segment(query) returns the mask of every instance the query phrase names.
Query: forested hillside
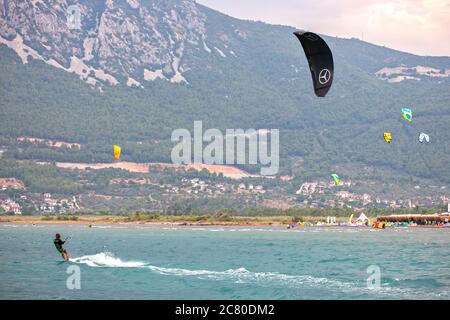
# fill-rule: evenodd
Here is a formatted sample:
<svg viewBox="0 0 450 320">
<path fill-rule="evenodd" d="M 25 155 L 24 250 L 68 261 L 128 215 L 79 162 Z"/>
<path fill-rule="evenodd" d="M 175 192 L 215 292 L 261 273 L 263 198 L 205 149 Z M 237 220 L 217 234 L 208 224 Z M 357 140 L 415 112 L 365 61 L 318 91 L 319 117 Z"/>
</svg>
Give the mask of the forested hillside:
<svg viewBox="0 0 450 320">
<path fill-rule="evenodd" d="M 111 144 L 122 144 L 124 160 L 140 162 L 170 162 L 171 132 L 179 127 L 193 130 L 194 120 L 202 120 L 204 128 L 280 128 L 282 151 L 282 172 L 300 177 L 327 176 L 338 168 L 354 176 L 359 176 L 352 168 L 353 164 L 394 171 L 409 177 L 422 177 L 450 184 L 450 77 L 450 58 L 421 57 L 370 44 L 356 39 L 325 38 L 334 54 L 336 68 L 333 87 L 326 98 L 315 98 L 305 56 L 297 40 L 292 34 L 295 28 L 234 19 L 190 1 L 141 1 L 136 9 L 125 1 L 116 1 L 109 7 L 98 1 L 79 1 L 89 18 L 80 32 L 61 31 L 61 36 L 50 31 L 23 26 L 35 24 L 38 17 L 26 12 L 44 12 L 58 10 L 58 6 L 13 7 L 12 1 L 3 0 L 0 9 L 0 36 L 3 42 L 0 46 L 0 132 L 4 146 L 10 146 L 4 156 L 19 159 L 88 162 L 111 161 Z M 49 64 L 51 58 L 67 69 L 75 56 L 92 68 L 101 69 L 114 76 L 118 83 L 114 85 L 97 77 L 94 85 L 80 75 Z M 81 150 L 57 149 L 30 143 L 15 144 L 17 136 L 29 136 L 81 143 Z M 25 45 L 39 53 L 39 58 L 28 56 L 26 65 L 11 44 L 20 35 Z M 83 50 L 84 36 L 95 42 L 88 60 Z M 401 108 L 406 106 L 413 110 L 413 123 L 402 120 Z M 420 132 L 429 133 L 431 144 L 419 144 L 417 139 Z M 154 38 L 145 17 L 156 22 L 153 28 L 158 28 L 159 38 Z M 393 132 L 393 142 L 387 145 L 382 138 L 385 131 Z M 124 31 L 117 19 L 127 21 L 133 28 Z M 120 45 L 114 46 L 120 40 L 135 47 L 131 51 Z M 97 25 L 92 16 L 100 16 L 105 25 Z M 109 59 L 104 56 L 105 41 L 109 46 Z M 156 50 L 155 59 L 147 58 L 149 50 Z M 62 9 L 72 1 L 57 1 Z M 140 38 L 142 42 L 132 42 L 132 34 Z M 162 75 L 149 80 L 148 73 Z M 18 25 L 14 16 L 25 17 Z M 130 85 L 130 77 L 140 85 Z"/>
</svg>

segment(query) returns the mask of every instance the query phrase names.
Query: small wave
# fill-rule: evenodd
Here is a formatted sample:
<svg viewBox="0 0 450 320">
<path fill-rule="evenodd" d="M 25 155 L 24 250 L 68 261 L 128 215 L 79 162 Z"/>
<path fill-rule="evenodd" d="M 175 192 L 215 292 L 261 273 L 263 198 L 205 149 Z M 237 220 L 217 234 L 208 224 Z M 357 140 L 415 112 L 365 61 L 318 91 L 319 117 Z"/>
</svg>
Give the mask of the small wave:
<svg viewBox="0 0 450 320">
<path fill-rule="evenodd" d="M 124 229 L 127 227 L 120 226 L 104 225 L 92 225 L 89 227 L 99 229 Z"/>
<path fill-rule="evenodd" d="M 22 225 L 8 224 L 3 224 L 3 226 L 8 227 L 17 228 L 22 226 L 26 226 L 27 225 Z"/>
</svg>

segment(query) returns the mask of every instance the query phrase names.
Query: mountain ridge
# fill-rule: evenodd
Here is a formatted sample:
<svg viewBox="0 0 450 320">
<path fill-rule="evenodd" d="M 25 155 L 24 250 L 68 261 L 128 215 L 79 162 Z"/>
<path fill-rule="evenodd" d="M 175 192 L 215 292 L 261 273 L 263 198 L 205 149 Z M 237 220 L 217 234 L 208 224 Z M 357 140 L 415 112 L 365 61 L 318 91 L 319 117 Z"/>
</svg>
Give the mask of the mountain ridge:
<svg viewBox="0 0 450 320">
<path fill-rule="evenodd" d="M 167 79 L 176 83 L 187 82 L 182 74 L 183 66 L 179 64 L 186 46 L 194 45 L 196 50 L 200 46 L 209 53 L 217 53 L 224 58 L 228 57 L 217 47 L 209 48 L 206 42 L 208 35 L 205 26 L 207 15 L 220 13 L 188 0 L 178 1 L 149 1 L 153 6 L 144 6 L 138 0 L 118 1 L 85 1 L 71 2 L 63 0 L 53 0 L 51 6 L 39 0 L 31 1 L 27 8 L 25 3 L 17 4 L 13 1 L 2 0 L 0 4 L 3 9 L 0 21 L 0 41 L 12 48 L 25 59 L 26 53 L 18 51 L 27 43 L 35 46 L 26 48 L 33 57 L 67 71 L 76 73 L 89 84 L 95 85 L 97 80 L 106 81 L 113 85 L 119 82 L 113 75 L 127 77 L 127 86 L 140 86 L 144 80 Z M 69 24 L 70 18 L 64 18 L 65 10 L 75 6 L 79 9 L 79 29 L 71 29 Z M 409 58 L 416 59 L 420 56 L 409 54 L 360 41 L 365 46 L 370 46 L 372 50 L 384 51 L 389 50 L 391 55 L 402 55 L 406 63 Z M 428 68 L 436 66 L 434 57 L 421 57 L 427 60 Z M 220 38 L 224 43 L 230 42 L 230 34 L 221 33 Z M 438 70 L 433 73 L 446 78 L 450 75 L 450 68 L 442 73 Z M 235 28 L 235 34 L 245 39 L 246 32 Z M 325 37 L 329 40 L 343 41 L 356 39 Z M 229 21 L 240 21 L 229 16 L 225 16 Z M 281 28 L 293 30 L 290 26 L 279 26 Z M 154 70 L 148 70 L 144 66 L 152 66 Z M 353 45 L 359 46 L 359 41 L 353 41 Z M 236 55 L 232 50 L 228 50 L 230 55 Z M 377 73 L 383 69 L 379 69 L 370 71 Z M 261 23 L 264 26 L 277 26 Z M 400 66 L 406 66 L 399 60 Z M 409 68 L 417 67 L 410 64 Z M 36 28 L 30 30 L 32 25 Z M 101 67 L 101 71 L 96 70 Z"/>
<path fill-rule="evenodd" d="M 15 153 L 15 157 L 28 159 L 104 161 L 108 159 L 109 149 L 102 146 L 112 142 L 129 146 L 128 158 L 137 162 L 170 161 L 170 132 L 177 128 L 191 128 L 194 120 L 204 120 L 204 127 L 225 128 L 281 128 L 283 172 L 301 176 L 326 175 L 337 166 L 355 161 L 379 168 L 388 167 L 409 176 L 420 176 L 450 182 L 450 169 L 447 164 L 450 134 L 446 124 L 450 119 L 450 57 L 423 57 L 367 43 L 360 40 L 324 36 L 335 56 L 336 68 L 335 83 L 326 100 L 316 99 L 313 95 L 307 63 L 300 46 L 292 34 L 295 28 L 236 19 L 188 0 L 158 1 L 74 1 L 56 0 L 31 2 L 36 6 L 4 10 L 14 5 L 14 1 L 0 0 L 0 70 L 4 76 L 0 76 L 1 110 L 2 114 L 0 134 L 7 136 L 26 135 L 81 143 L 86 146 L 82 154 L 33 149 L 29 146 Z M 57 17 L 55 26 L 63 25 L 65 8 L 71 4 L 79 4 L 87 13 L 87 22 L 78 35 L 65 37 L 42 31 L 29 35 L 18 32 L 36 24 L 35 13 Z M 37 58 L 27 59 L 27 64 L 11 52 L 11 42 L 19 36 L 24 39 L 28 52 L 22 51 L 22 57 L 34 54 Z M 401 120 L 401 108 L 406 105 L 413 106 L 414 124 L 408 125 Z M 433 138 L 426 151 L 416 142 L 419 131 L 428 131 Z M 97 43 L 85 45 L 86 40 L 92 38 L 102 22 L 104 33 Z M 394 142 L 390 147 L 382 141 L 382 133 L 387 130 L 394 132 Z M 63 43 L 55 53 L 44 47 Z M 143 40 L 143 45 L 133 45 L 133 36 Z M 149 31 L 153 25 L 161 36 Z M 39 45 L 34 42 L 42 38 L 48 39 Z M 51 11 L 54 3 L 60 11 Z M 151 144 L 155 140 L 161 141 L 157 146 Z M 146 12 L 144 19 L 138 14 Z"/>
</svg>

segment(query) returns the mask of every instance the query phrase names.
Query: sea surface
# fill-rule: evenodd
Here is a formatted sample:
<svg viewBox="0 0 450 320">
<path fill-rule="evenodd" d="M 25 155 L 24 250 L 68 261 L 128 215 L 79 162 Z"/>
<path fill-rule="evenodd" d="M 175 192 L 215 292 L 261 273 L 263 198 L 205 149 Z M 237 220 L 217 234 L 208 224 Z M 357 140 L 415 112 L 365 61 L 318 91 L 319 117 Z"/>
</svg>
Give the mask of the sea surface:
<svg viewBox="0 0 450 320">
<path fill-rule="evenodd" d="M 450 299 L 450 229 L 423 229 L 405 228 L 378 230 L 366 228 L 324 227 L 312 227 L 290 230 L 280 227 L 212 227 L 125 225 L 106 225 L 89 227 L 85 225 L 26 225 L 0 224 L 0 299 Z M 70 236 L 66 246 L 71 256 L 71 262 L 63 262 L 52 243 L 56 232 L 61 233 L 63 238 Z M 80 289 L 69 289 L 76 281 L 71 277 L 78 274 L 79 269 Z"/>
</svg>

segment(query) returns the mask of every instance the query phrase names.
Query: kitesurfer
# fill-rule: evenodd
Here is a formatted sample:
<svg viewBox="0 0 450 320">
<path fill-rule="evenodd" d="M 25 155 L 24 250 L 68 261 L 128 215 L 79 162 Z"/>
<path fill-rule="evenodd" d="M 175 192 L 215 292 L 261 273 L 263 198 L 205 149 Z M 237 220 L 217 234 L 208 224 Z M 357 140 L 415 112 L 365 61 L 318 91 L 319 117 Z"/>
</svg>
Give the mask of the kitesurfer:
<svg viewBox="0 0 450 320">
<path fill-rule="evenodd" d="M 64 261 L 68 261 L 69 259 L 69 254 L 66 249 L 65 250 L 63 246 L 66 242 L 66 239 L 65 241 L 61 240 L 61 236 L 58 232 L 55 236 L 54 243 L 55 246 L 58 251 L 61 255 L 63 257 Z"/>
</svg>

